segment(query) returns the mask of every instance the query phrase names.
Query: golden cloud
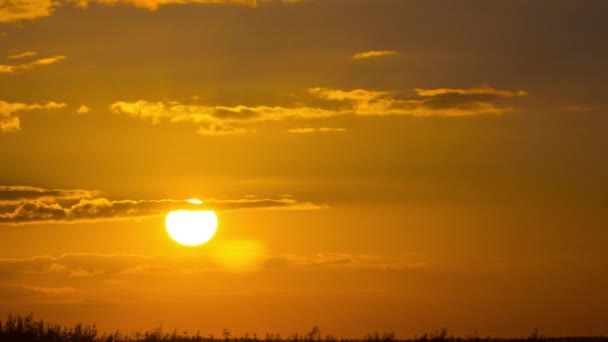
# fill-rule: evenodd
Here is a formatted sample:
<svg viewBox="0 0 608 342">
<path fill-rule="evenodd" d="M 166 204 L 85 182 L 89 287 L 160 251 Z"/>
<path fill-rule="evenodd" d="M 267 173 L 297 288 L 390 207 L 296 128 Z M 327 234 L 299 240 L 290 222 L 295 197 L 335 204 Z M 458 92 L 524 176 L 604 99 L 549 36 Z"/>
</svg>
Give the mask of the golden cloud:
<svg viewBox="0 0 608 342">
<path fill-rule="evenodd" d="M 444 95 L 454 94 L 463 95 L 487 95 L 505 98 L 524 96 L 527 96 L 527 92 L 522 90 L 516 91 L 512 91 L 496 89 L 487 85 L 466 89 L 443 88 L 429 89 L 423 89 L 419 88 L 415 89 L 416 93 L 420 96 L 427 97 L 434 97 Z"/>
<path fill-rule="evenodd" d="M 358 116 L 433 116 L 459 117 L 488 114 L 498 115 L 513 111 L 513 107 L 506 105 L 503 101 L 516 97 L 526 96 L 524 91 L 511 91 L 498 89 L 488 86 L 465 89 L 439 88 L 435 89 L 414 89 L 414 96 L 395 92 L 360 89 L 348 90 L 321 88 L 308 88 L 309 94 L 317 98 L 340 104 L 338 105 L 299 105 L 294 107 L 274 106 L 216 106 L 184 103 L 180 101 L 159 102 L 140 100 L 132 102 L 118 101 L 110 106 L 110 110 L 116 114 L 139 118 L 157 124 L 164 122 L 190 122 L 199 125 L 198 132 L 202 134 L 219 135 L 250 133 L 256 131 L 250 126 L 257 122 L 267 122 L 291 120 L 308 120 L 328 118 L 345 115 Z M 289 129 L 290 133 L 343 132 L 344 129 L 322 128 Z"/>
<path fill-rule="evenodd" d="M 53 57 L 41 58 L 30 62 L 19 64 L 11 64 L 13 65 L 5 64 L 0 64 L 0 73 L 9 74 L 13 74 L 33 69 L 41 66 L 45 66 L 57 63 L 61 61 L 66 59 L 67 57 L 62 55 L 58 55 Z M 11 59 L 23 58 L 28 57 L 28 55 L 21 54 L 19 55 L 13 55 L 8 57 L 14 57 Z"/>
<path fill-rule="evenodd" d="M 23 58 L 32 57 L 36 56 L 38 53 L 34 51 L 27 51 L 25 52 L 14 54 L 7 56 L 7 59 L 19 59 Z"/>
<path fill-rule="evenodd" d="M 64 103 L 50 102 L 29 104 L 21 103 L 13 103 L 0 100 L 0 132 L 12 132 L 20 130 L 20 119 L 18 113 L 36 110 L 52 110 L 61 109 L 67 105 Z"/>
<path fill-rule="evenodd" d="M 5 22 L 17 22 L 37 19 L 49 16 L 53 14 L 55 8 L 68 4 L 73 4 L 81 8 L 87 8 L 89 4 L 94 3 L 105 5 L 109 5 L 124 4 L 149 10 L 156 10 L 161 6 L 168 5 L 191 4 L 223 4 L 242 5 L 252 7 L 256 7 L 261 4 L 274 2 L 279 3 L 295 3 L 307 0 L 4 0 L 0 5 L 0 23 Z"/>
<path fill-rule="evenodd" d="M 373 58 L 394 55 L 398 54 L 398 52 L 393 50 L 371 50 L 373 51 L 360 52 L 353 55 L 352 58 L 357 60 Z"/>
<path fill-rule="evenodd" d="M 76 109 L 75 113 L 80 114 L 86 114 L 90 112 L 91 108 L 85 105 L 82 105 Z"/>
<path fill-rule="evenodd" d="M 345 128 L 323 127 L 318 128 L 310 127 L 307 127 L 303 128 L 296 128 L 290 129 L 289 128 L 288 133 L 301 134 L 323 133 L 335 132 L 342 133 L 340 132 L 345 132 L 348 130 Z"/>
<path fill-rule="evenodd" d="M 0 5 L 0 23 L 5 22 L 15 22 L 27 20 L 31 20 L 40 18 L 50 16 L 56 3 L 50 0 L 4 0 Z"/>
</svg>

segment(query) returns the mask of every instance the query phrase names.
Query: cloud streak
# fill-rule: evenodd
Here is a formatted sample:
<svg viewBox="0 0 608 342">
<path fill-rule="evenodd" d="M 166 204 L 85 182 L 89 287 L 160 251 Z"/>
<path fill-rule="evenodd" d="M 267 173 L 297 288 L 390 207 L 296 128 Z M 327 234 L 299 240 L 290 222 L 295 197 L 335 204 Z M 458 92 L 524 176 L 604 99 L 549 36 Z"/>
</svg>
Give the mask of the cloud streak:
<svg viewBox="0 0 608 342">
<path fill-rule="evenodd" d="M 50 16 L 54 10 L 55 4 L 52 0 L 5 0 L 0 5 L 0 23 L 7 22 L 16 22 L 35 19 Z"/>
<path fill-rule="evenodd" d="M 122 4 L 149 10 L 157 10 L 160 6 L 187 4 L 216 4 L 239 5 L 252 7 L 256 7 L 265 3 L 283 3 L 287 4 L 301 2 L 307 0 L 4 0 L 0 5 L 0 23 L 18 22 L 38 19 L 51 16 L 56 8 L 70 4 L 85 9 L 92 3 L 104 5 L 115 5 Z"/>
<path fill-rule="evenodd" d="M 0 259 L 0 274 L 5 278 L 14 278 L 20 275 L 47 276 L 57 275 L 70 278 L 95 278 L 113 276 L 128 276 L 146 274 L 152 274 L 163 276 L 171 274 L 176 275 L 188 275 L 216 271 L 232 271 L 236 270 L 222 260 L 227 257 L 224 253 L 216 251 L 209 254 L 184 256 L 112 254 L 76 253 L 64 254 L 56 257 L 46 255 L 17 259 Z M 320 253 L 311 255 L 280 254 L 272 255 L 255 255 L 261 259 L 259 270 L 298 269 L 361 269 L 383 271 L 393 271 L 422 270 L 432 268 L 427 262 L 414 262 L 371 255 L 361 255 L 346 253 Z M 251 257 L 249 254 L 243 257 Z"/>
<path fill-rule="evenodd" d="M 105 220 L 139 219 L 161 215 L 169 211 L 180 209 L 203 210 L 235 210 L 258 209 L 309 210 L 323 209 L 327 207 L 308 202 L 300 202 L 290 198 L 268 199 L 264 198 L 226 199 L 210 199 L 203 201 L 203 205 L 195 204 L 188 200 L 161 199 L 157 200 L 134 200 L 130 199 L 114 200 L 99 196 L 98 192 L 82 190 L 57 190 L 20 186 L 1 186 L 0 191 L 0 224 L 18 225 L 40 223 L 53 223 L 86 222 Z"/>
<path fill-rule="evenodd" d="M 19 73 L 43 66 L 55 64 L 66 59 L 68 57 L 61 55 L 57 55 L 55 56 L 37 59 L 31 62 L 24 63 L 18 64 L 0 64 L 0 74 L 15 74 Z M 28 55 L 28 53 L 23 53 L 25 54 L 14 55 L 7 57 L 11 59 L 16 59 L 28 57 L 33 55 Z"/>
<path fill-rule="evenodd" d="M 7 59 L 20 59 L 29 57 L 33 57 L 37 55 L 38 53 L 34 51 L 27 51 L 25 52 L 14 54 L 7 56 Z"/>
<path fill-rule="evenodd" d="M 346 128 L 324 127 L 317 128 L 311 127 L 305 127 L 303 128 L 297 128 L 289 129 L 288 131 L 289 133 L 300 134 L 324 133 L 336 132 L 339 133 L 346 132 L 347 130 Z"/>
<path fill-rule="evenodd" d="M 393 50 L 373 50 L 371 51 L 361 52 L 357 53 L 352 56 L 353 59 L 358 60 L 373 58 L 383 57 L 387 56 L 396 55 L 398 54 L 398 52 Z"/>
<path fill-rule="evenodd" d="M 443 88 L 429 89 L 414 89 L 412 94 L 405 94 L 397 92 L 361 89 L 347 90 L 324 88 L 309 88 L 308 92 L 316 101 L 309 105 L 301 104 L 292 107 L 284 106 L 249 106 L 245 105 L 231 106 L 190 104 L 179 101 L 171 101 L 167 102 L 142 100 L 134 101 L 120 101 L 113 103 L 110 107 L 111 112 L 120 115 L 138 118 L 156 124 L 164 122 L 188 122 L 198 125 L 198 132 L 202 134 L 222 135 L 248 133 L 256 131 L 251 127 L 254 123 L 293 120 L 310 120 L 349 115 L 354 116 L 434 116 L 461 117 L 477 115 L 499 115 L 516 110 L 505 102 L 528 95 L 523 91 L 512 91 L 498 89 L 488 86 L 466 89 Z M 331 128 L 295 130 L 291 133 L 330 132 Z M 321 105 L 319 99 L 325 101 Z"/>
<path fill-rule="evenodd" d="M 13 132 L 18 131 L 21 129 L 19 113 L 37 110 L 54 110 L 63 108 L 67 105 L 64 103 L 50 102 L 29 104 L 21 103 L 13 103 L 1 100 L 0 101 L 0 132 Z"/>
</svg>

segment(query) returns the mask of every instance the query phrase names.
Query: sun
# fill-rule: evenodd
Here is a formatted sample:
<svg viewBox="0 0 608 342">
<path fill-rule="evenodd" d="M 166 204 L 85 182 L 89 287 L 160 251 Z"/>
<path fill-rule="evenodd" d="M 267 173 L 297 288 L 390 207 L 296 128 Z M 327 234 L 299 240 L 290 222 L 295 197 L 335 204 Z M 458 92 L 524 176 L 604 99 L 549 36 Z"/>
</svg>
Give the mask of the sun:
<svg viewBox="0 0 608 342">
<path fill-rule="evenodd" d="M 210 210 L 201 211 L 181 210 L 168 212 L 165 221 L 166 229 L 171 238 L 182 245 L 191 246 L 196 246 L 207 242 L 213 237 L 217 229 L 218 222 L 215 212 Z"/>
</svg>

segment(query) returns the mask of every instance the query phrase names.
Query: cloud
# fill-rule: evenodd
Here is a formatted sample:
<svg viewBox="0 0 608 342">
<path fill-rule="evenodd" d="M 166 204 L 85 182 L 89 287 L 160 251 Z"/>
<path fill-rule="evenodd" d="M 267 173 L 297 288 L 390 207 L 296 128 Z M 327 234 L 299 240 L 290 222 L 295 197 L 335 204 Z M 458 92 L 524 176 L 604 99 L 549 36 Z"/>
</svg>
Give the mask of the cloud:
<svg viewBox="0 0 608 342">
<path fill-rule="evenodd" d="M 61 61 L 66 59 L 67 57 L 62 55 L 52 56 L 54 57 L 41 58 L 31 62 L 26 63 L 9 65 L 5 64 L 0 64 L 0 74 L 4 73 L 5 74 L 14 74 L 33 69 L 41 66 L 45 66 L 57 63 Z M 18 58 L 23 58 L 28 56 L 22 56 Z M 18 56 L 17 54 L 13 56 Z"/>
<path fill-rule="evenodd" d="M 76 189 L 67 190 L 63 189 L 50 189 L 28 186 L 4 186 L 0 185 L 0 203 L 12 202 L 26 200 L 51 200 L 55 201 L 91 198 L 98 195 L 100 192 L 95 191 Z"/>
<path fill-rule="evenodd" d="M 380 270 L 399 270 L 430 269 L 430 264 L 426 262 L 408 262 L 401 260 L 391 260 L 377 256 L 369 255 L 356 255 L 345 253 L 319 253 L 311 256 L 301 256 L 288 254 L 268 257 L 265 262 L 265 268 L 272 269 L 295 268 L 350 268 Z"/>
<path fill-rule="evenodd" d="M 311 94 L 323 99 L 335 101 L 350 102 L 353 114 L 363 116 L 383 116 L 390 115 L 413 116 L 449 116 L 456 117 L 489 114 L 500 115 L 514 110 L 513 108 L 502 104 L 500 100 L 509 98 L 527 96 L 526 92 L 502 90 L 487 86 L 465 89 L 438 88 L 434 89 L 414 89 L 416 97 L 409 97 L 395 92 L 377 91 L 358 89 L 349 91 L 323 88 L 313 88 L 309 90 Z"/>
<path fill-rule="evenodd" d="M 7 56 L 7 59 L 19 59 L 23 58 L 32 57 L 36 56 L 38 53 L 34 51 L 27 51 L 25 52 L 14 54 Z"/>
<path fill-rule="evenodd" d="M 427 89 L 423 89 L 419 88 L 415 89 L 416 93 L 421 96 L 426 97 L 433 97 L 445 95 L 486 95 L 498 97 L 507 98 L 522 96 L 526 96 L 528 93 L 522 90 L 516 91 L 512 91 L 496 89 L 490 86 L 484 86 L 466 89 L 443 88 Z"/>
<path fill-rule="evenodd" d="M 22 112 L 26 112 L 36 110 L 52 110 L 61 109 L 67 105 L 64 103 L 50 102 L 29 104 L 21 103 L 13 103 L 0 100 L 0 132 L 12 132 L 20 130 L 20 117 L 17 115 Z"/>
<path fill-rule="evenodd" d="M 526 96 L 526 92 L 502 90 L 487 86 L 466 89 L 441 88 L 433 89 L 414 89 L 413 94 L 404 94 L 397 92 L 360 89 L 350 90 L 323 88 L 309 88 L 308 93 L 315 98 L 325 100 L 325 104 L 307 105 L 299 104 L 293 107 L 281 106 L 249 106 L 245 105 L 231 106 L 191 104 L 178 101 L 167 102 L 140 100 L 132 102 L 126 101 L 119 101 L 110 105 L 110 110 L 115 114 L 138 118 L 156 124 L 163 122 L 190 122 L 199 126 L 198 133 L 218 135 L 249 133 L 256 131 L 250 127 L 253 123 L 292 120 L 308 120 L 328 118 L 347 115 L 356 116 L 440 116 L 458 117 L 488 114 L 499 115 L 515 110 L 504 102 L 514 98 Z M 311 133 L 310 128 L 292 133 Z M 327 129 L 318 131 L 332 131 Z"/>
<path fill-rule="evenodd" d="M 214 123 L 264 122 L 271 121 L 280 121 L 295 118 L 305 118 L 310 119 L 336 116 L 334 111 L 320 108 L 308 107 L 296 107 L 292 108 L 277 106 L 249 106 L 241 105 L 232 107 L 224 106 L 209 106 L 194 104 L 186 104 L 178 101 L 164 102 L 154 102 L 143 100 L 132 102 L 120 101 L 110 105 L 110 110 L 116 114 L 131 116 L 150 121 L 155 125 L 163 121 L 175 122 L 189 122 L 207 125 Z"/>
<path fill-rule="evenodd" d="M 0 5 L 0 23 L 5 22 L 17 22 L 27 20 L 31 20 L 49 16 L 52 14 L 56 2 L 49 0 L 4 0 Z"/>
<path fill-rule="evenodd" d="M 300 202 L 290 198 L 267 199 L 263 198 L 227 199 L 212 199 L 204 200 L 202 205 L 196 204 L 189 200 L 162 199 L 158 200 L 113 200 L 102 197 L 96 192 L 83 190 L 55 190 L 21 186 L 2 186 L 0 190 L 0 224 L 9 224 L 14 225 L 38 223 L 57 223 L 125 219 L 138 219 L 161 215 L 171 210 L 183 209 L 204 210 L 282 209 L 297 210 L 312 210 L 323 209 L 327 207 L 307 202 Z"/>
<path fill-rule="evenodd" d="M 398 54 L 398 52 L 393 50 L 371 50 L 373 51 L 360 52 L 353 55 L 352 58 L 357 60 L 373 58 L 394 55 Z"/>
<path fill-rule="evenodd" d="M 222 106 L 209 106 L 194 104 L 188 104 L 177 101 L 165 102 L 154 102 L 143 100 L 132 102 L 120 101 L 110 105 L 110 110 L 115 114 L 139 118 L 157 124 L 164 122 L 170 122 L 174 123 L 185 122 L 195 123 L 198 127 L 197 133 L 205 135 L 229 135 L 251 133 L 256 132 L 254 128 L 243 127 L 243 125 L 249 125 L 260 122 L 272 122 L 293 119 L 314 119 L 336 116 L 334 111 L 321 108 L 305 107 L 257 106 L 236 106 L 232 107 Z"/>
<path fill-rule="evenodd" d="M 110 4 L 127 4 L 139 8 L 151 10 L 157 10 L 160 6 L 180 4 L 224 4 L 243 5 L 252 7 L 256 7 L 264 3 L 295 3 L 303 1 L 301 0 L 73 0 L 81 7 L 87 7 L 89 3 Z"/>
<path fill-rule="evenodd" d="M 47 255 L 18 259 L 0 259 L 0 274 L 5 279 L 18 279 L 28 275 L 34 278 L 57 275 L 67 278 L 95 278 L 129 276 L 146 274 L 162 276 L 173 275 L 188 275 L 218 271 L 239 271 L 291 269 L 360 269 L 382 271 L 402 271 L 431 269 L 430 263 L 417 261 L 413 262 L 397 258 L 382 257 L 375 255 L 362 255 L 346 253 L 320 253 L 312 255 L 281 254 L 273 255 L 266 254 L 251 241 L 238 241 L 227 243 L 209 251 L 205 254 L 176 256 L 160 255 L 107 254 L 81 253 L 68 253 L 56 257 Z M 239 257 L 254 258 L 260 263 L 254 268 L 241 268 L 233 262 L 226 262 L 226 258 L 236 261 Z M 245 253 L 233 254 L 237 250 L 246 249 Z"/>
<path fill-rule="evenodd" d="M 345 132 L 348 130 L 345 128 L 336 128 L 328 127 L 312 128 L 308 127 L 310 128 L 297 128 L 289 129 L 288 131 L 289 133 L 302 134 L 322 133 L 335 132 Z"/>
<path fill-rule="evenodd" d="M 20 118 L 15 116 L 4 118 L 0 116 L 0 132 L 14 132 L 20 130 Z"/>
<path fill-rule="evenodd" d="M 198 134 L 210 136 L 217 136 L 238 135 L 251 133 L 255 133 L 257 131 L 254 129 L 249 129 L 231 126 L 223 124 L 215 123 L 205 124 L 201 125 L 197 131 Z"/>
<path fill-rule="evenodd" d="M 256 7 L 265 3 L 298 3 L 306 0 L 4 0 L 0 5 L 0 23 L 7 22 L 18 22 L 37 19 L 50 16 L 54 13 L 55 8 L 71 4 L 81 8 L 87 8 L 89 4 L 93 3 L 105 5 L 112 5 L 123 4 L 149 10 L 157 10 L 160 6 L 186 4 L 221 4 L 242 5 L 252 7 Z"/>
<path fill-rule="evenodd" d="M 81 105 L 75 112 L 75 113 L 80 114 L 85 114 L 89 113 L 91 109 L 87 106 L 85 105 Z"/>
<path fill-rule="evenodd" d="M 72 287 L 51 287 L 31 286 L 20 284 L 0 284 L 0 299 L 4 301 L 17 300 L 21 300 L 27 298 L 39 298 L 43 296 L 65 295 L 74 293 L 77 291 Z"/>
</svg>

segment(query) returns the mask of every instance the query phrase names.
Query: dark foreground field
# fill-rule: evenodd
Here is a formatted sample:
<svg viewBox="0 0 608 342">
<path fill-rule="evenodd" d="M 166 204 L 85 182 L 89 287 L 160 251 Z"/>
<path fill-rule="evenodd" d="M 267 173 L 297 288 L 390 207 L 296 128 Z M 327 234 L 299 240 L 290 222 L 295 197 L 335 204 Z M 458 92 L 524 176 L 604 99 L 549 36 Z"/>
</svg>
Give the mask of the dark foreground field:
<svg viewBox="0 0 608 342">
<path fill-rule="evenodd" d="M 358 339 L 344 339 L 329 335 L 323 336 L 319 328 L 315 327 L 305 334 L 294 334 L 284 337 L 275 334 L 232 336 L 229 330 L 224 329 L 222 336 L 216 336 L 199 332 L 192 333 L 184 332 L 165 332 L 160 328 L 153 331 L 132 333 L 117 332 L 110 334 L 100 334 L 94 325 L 90 326 L 79 324 L 69 327 L 49 323 L 42 320 L 37 320 L 32 316 L 9 315 L 6 320 L 0 320 L 0 342 L 27 342 L 31 341 L 48 342 L 102 342 L 141 341 L 154 342 L 158 341 L 185 342 L 313 342 L 395 342 L 399 341 L 407 342 L 521 342 L 608 342 L 608 337 L 548 337 L 542 336 L 537 332 L 533 332 L 527 337 L 505 339 L 488 337 L 453 337 L 448 335 L 447 330 L 441 329 L 436 332 L 409 339 L 398 339 L 394 333 L 371 333 Z"/>
</svg>

